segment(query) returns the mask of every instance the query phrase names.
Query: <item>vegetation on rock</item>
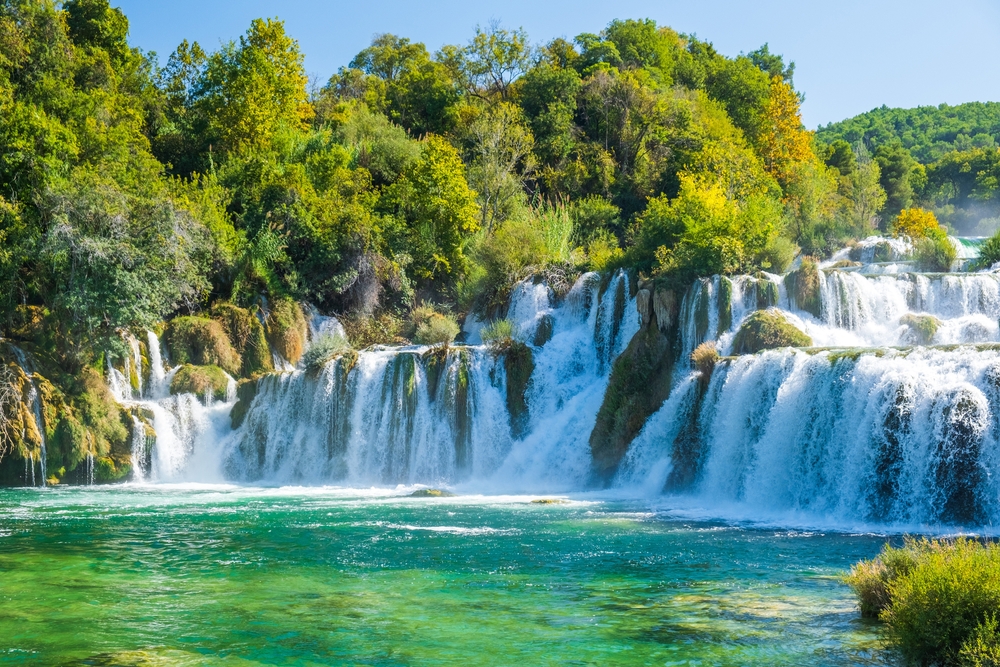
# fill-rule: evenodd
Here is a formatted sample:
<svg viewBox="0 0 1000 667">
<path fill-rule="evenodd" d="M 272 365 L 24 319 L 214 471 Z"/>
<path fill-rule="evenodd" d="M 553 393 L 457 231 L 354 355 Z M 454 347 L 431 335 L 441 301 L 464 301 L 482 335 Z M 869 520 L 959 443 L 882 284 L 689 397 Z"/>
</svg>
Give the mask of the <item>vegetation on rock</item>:
<svg viewBox="0 0 1000 667">
<path fill-rule="evenodd" d="M 941 323 L 936 317 L 929 315 L 924 315 L 906 314 L 900 320 L 900 324 L 907 327 L 916 344 L 921 345 L 930 345 Z"/>
<path fill-rule="evenodd" d="M 755 311 L 749 316 L 744 321 L 733 340 L 733 354 L 739 355 L 748 354 L 754 354 L 760 351 L 785 347 L 808 347 L 812 345 L 812 339 L 787 321 L 781 313 L 775 310 Z"/>
<path fill-rule="evenodd" d="M 226 400 L 230 378 L 222 368 L 214 365 L 197 366 L 185 363 L 175 374 L 171 383 L 170 390 L 171 394 L 182 394 L 189 393 L 202 397 L 211 396 L 213 400 L 222 401 Z"/>
</svg>

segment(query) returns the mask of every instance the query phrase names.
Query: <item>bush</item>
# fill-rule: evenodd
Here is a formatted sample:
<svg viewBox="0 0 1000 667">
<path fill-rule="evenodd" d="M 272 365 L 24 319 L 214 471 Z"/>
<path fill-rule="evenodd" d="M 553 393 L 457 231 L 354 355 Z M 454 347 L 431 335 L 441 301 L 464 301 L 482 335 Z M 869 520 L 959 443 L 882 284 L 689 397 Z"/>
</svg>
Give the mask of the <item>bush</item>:
<svg viewBox="0 0 1000 667">
<path fill-rule="evenodd" d="M 220 323 L 242 360 L 240 377 L 249 377 L 274 370 L 271 354 L 264 328 L 257 316 L 249 310 L 241 308 L 230 303 L 221 302 L 213 305 L 211 312 L 212 318 Z"/>
<path fill-rule="evenodd" d="M 778 274 L 784 274 L 794 260 L 800 249 L 794 242 L 783 236 L 774 236 L 757 259 L 758 266 L 766 270 Z"/>
<path fill-rule="evenodd" d="M 992 615 L 979 625 L 962 645 L 959 651 L 959 663 L 964 667 L 1000 667 L 1000 634 L 996 614 Z"/>
<path fill-rule="evenodd" d="M 903 209 L 893 222 L 891 228 L 892 234 L 897 237 L 906 236 L 914 240 L 937 235 L 940 228 L 939 222 L 933 212 L 918 208 Z"/>
<path fill-rule="evenodd" d="M 532 269 L 540 267 L 546 262 L 547 252 L 545 239 L 541 231 L 528 220 L 512 219 L 503 224 L 495 233 L 484 240 L 477 250 L 475 259 L 485 271 L 478 288 L 477 311 L 485 315 L 505 306 L 514 285 L 528 275 Z"/>
<path fill-rule="evenodd" d="M 307 369 L 315 372 L 321 369 L 330 361 L 352 351 L 351 344 L 341 335 L 323 335 L 311 344 L 302 357 L 303 364 Z"/>
<path fill-rule="evenodd" d="M 991 665 L 1000 651 L 995 614 L 1000 605 L 1000 545 L 961 538 L 954 541 L 908 539 L 901 549 L 887 546 L 877 558 L 856 565 L 847 580 L 858 596 L 864 616 L 877 613 L 884 623 L 888 640 L 908 662 L 915 664 L 972 665 Z"/>
<path fill-rule="evenodd" d="M 1000 230 L 981 245 L 979 257 L 974 266 L 978 269 L 989 269 L 1000 261 Z"/>
<path fill-rule="evenodd" d="M 749 354 L 754 354 L 763 350 L 785 347 L 807 347 L 813 345 L 810 337 L 792 325 L 777 311 L 768 310 L 754 312 L 742 324 L 733 341 L 733 353 L 738 355 Z"/>
<path fill-rule="evenodd" d="M 720 358 L 714 341 L 708 341 L 699 345 L 692 353 L 691 360 L 697 370 L 699 370 L 705 377 L 710 376 L 716 364 Z"/>
<path fill-rule="evenodd" d="M 432 306 L 424 305 L 413 310 L 413 322 L 415 329 L 414 342 L 424 345 L 450 344 L 460 332 L 460 328 L 453 317 L 437 312 Z"/>
<path fill-rule="evenodd" d="M 169 323 L 166 332 L 165 338 L 171 361 L 176 364 L 190 364 L 198 366 L 217 366 L 234 375 L 239 374 L 242 364 L 240 356 L 233 347 L 221 324 L 217 321 L 205 318 L 185 316 L 176 318 Z"/>
<path fill-rule="evenodd" d="M 364 349 L 373 345 L 393 345 L 408 344 L 408 340 L 402 337 L 404 326 L 404 320 L 389 313 L 382 313 L 372 317 L 366 317 L 359 315 L 343 318 L 341 321 L 347 334 L 349 342 L 354 349 Z"/>
<path fill-rule="evenodd" d="M 918 266 L 922 271 L 939 272 L 949 272 L 957 255 L 957 251 L 950 239 L 943 233 L 933 237 L 927 237 L 916 240 L 914 244 L 915 256 Z"/>
<path fill-rule="evenodd" d="M 483 343 L 489 345 L 499 352 L 510 347 L 513 343 L 515 339 L 515 325 L 513 321 L 508 319 L 500 319 L 492 322 L 487 326 L 483 328 L 480 334 Z"/>
</svg>

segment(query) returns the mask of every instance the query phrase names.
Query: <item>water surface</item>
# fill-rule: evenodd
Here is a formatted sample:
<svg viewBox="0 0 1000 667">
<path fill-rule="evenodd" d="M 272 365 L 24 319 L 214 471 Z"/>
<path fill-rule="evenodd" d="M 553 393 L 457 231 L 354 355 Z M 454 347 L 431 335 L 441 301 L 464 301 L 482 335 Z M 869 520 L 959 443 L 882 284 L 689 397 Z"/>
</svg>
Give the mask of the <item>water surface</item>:
<svg viewBox="0 0 1000 667">
<path fill-rule="evenodd" d="M 528 497 L 406 498 L 405 491 L 286 488 L 119 486 L 120 487 L 0 490 L 0 665 L 863 665 L 880 664 L 877 628 L 859 619 L 851 594 L 838 578 L 853 561 L 878 553 L 884 536 L 792 531 L 679 519 L 640 503 L 584 498 L 540 505 Z"/>
</svg>

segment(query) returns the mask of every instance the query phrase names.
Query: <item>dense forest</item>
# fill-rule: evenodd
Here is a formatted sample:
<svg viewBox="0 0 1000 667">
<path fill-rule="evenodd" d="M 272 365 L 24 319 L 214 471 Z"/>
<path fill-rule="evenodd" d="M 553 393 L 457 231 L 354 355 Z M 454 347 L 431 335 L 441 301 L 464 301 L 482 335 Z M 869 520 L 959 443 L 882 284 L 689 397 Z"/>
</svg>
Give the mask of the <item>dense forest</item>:
<svg viewBox="0 0 1000 667">
<path fill-rule="evenodd" d="M 934 211 L 939 219 L 961 233 L 972 235 L 991 235 L 1000 225 L 1000 154 L 997 149 L 1000 138 L 1000 102 L 975 102 L 955 106 L 921 107 L 913 109 L 892 109 L 885 107 L 818 129 L 817 138 L 825 147 L 826 163 L 836 165 L 860 141 L 872 152 L 880 168 L 880 183 L 887 193 L 886 214 L 892 215 L 905 208 L 918 204 Z"/>
<path fill-rule="evenodd" d="M 948 244 L 936 218 L 969 232 L 997 201 L 1000 170 L 991 106 L 960 108 L 944 122 L 925 110 L 874 113 L 812 134 L 802 126 L 793 65 L 766 47 L 733 57 L 718 53 L 710 43 L 646 20 L 615 20 L 598 32 L 536 45 L 523 31 L 495 25 L 478 28 L 467 43 L 431 51 L 401 36 L 381 34 L 319 89 L 310 91 L 298 44 L 277 19 L 255 20 L 244 35 L 213 52 L 186 41 L 164 60 L 128 44 L 128 19 L 105 0 L 2 0 L 0 26 L 0 332 L 34 357 L 49 405 L 56 405 L 49 447 L 50 469 L 73 470 L 86 451 L 103 456 L 124 445 L 127 433 L 102 376 L 109 359 L 124 354 L 122 332 L 166 331 L 174 355 L 245 378 L 273 369 L 267 343 L 297 357 L 292 331 L 302 327 L 301 302 L 340 318 L 355 349 L 378 343 L 451 341 L 467 313 L 486 321 L 501 317 L 511 288 L 526 276 L 545 272 L 554 283 L 584 271 L 621 268 L 682 285 L 697 276 L 757 271 L 784 272 L 798 254 L 821 256 L 869 234 L 894 232 L 927 237 L 929 257 Z M 26 436 L 0 428 L 0 454 Z"/>
</svg>

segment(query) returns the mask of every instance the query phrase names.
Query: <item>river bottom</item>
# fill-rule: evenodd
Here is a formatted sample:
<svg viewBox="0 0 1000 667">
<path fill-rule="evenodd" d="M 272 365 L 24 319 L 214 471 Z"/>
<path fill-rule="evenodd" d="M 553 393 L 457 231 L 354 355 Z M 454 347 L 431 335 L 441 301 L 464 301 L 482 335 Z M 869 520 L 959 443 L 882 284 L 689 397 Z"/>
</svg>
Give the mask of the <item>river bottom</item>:
<svg viewBox="0 0 1000 667">
<path fill-rule="evenodd" d="M 780 665 L 888 665 L 879 649 L 877 626 L 860 620 L 851 593 L 839 578 L 854 561 L 876 554 L 885 536 L 764 529 L 677 518 L 635 502 L 581 499 L 537 504 L 536 497 L 407 498 L 400 491 L 284 488 L 118 486 L 120 487 L 0 490 L 0 665 Z"/>
</svg>

